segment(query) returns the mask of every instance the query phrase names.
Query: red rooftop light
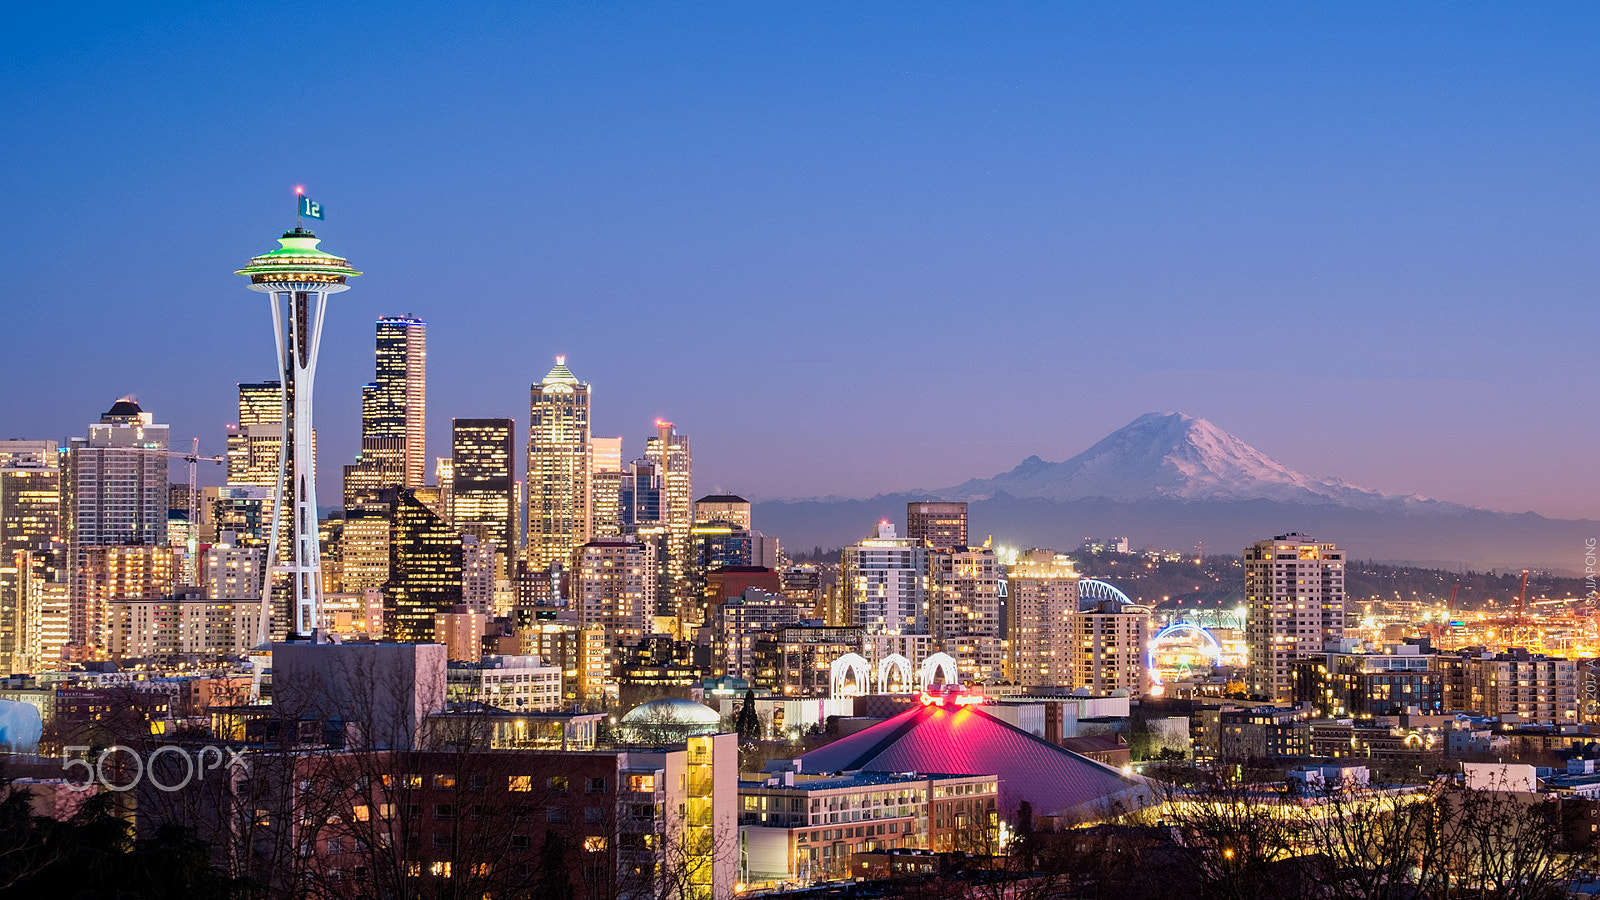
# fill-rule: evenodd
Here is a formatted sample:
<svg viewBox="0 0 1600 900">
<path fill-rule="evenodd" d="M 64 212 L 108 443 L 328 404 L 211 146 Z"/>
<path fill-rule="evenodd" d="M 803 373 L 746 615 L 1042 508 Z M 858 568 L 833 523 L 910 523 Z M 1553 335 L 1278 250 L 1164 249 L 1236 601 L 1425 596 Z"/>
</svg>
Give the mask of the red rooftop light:
<svg viewBox="0 0 1600 900">
<path fill-rule="evenodd" d="M 934 695 L 925 690 L 920 692 L 919 699 L 923 707 L 936 705 L 943 708 L 947 705 L 947 701 L 952 701 L 956 707 L 962 707 L 976 705 L 983 703 L 984 699 L 983 695 L 960 693 Z"/>
</svg>

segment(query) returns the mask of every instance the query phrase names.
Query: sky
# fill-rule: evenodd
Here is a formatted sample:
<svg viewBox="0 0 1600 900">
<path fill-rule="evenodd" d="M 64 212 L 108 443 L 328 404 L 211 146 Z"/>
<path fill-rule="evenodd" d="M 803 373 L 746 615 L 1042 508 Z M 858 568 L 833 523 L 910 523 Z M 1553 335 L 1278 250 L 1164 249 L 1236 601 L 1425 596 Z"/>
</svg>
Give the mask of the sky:
<svg viewBox="0 0 1600 900">
<path fill-rule="evenodd" d="M 593 429 L 638 456 L 657 416 L 692 438 L 697 488 L 767 498 L 870 494 L 950 485 L 1007 470 L 1028 455 L 1064 460 L 1149 410 L 1201 415 L 1293 468 L 1378 489 L 1551 516 L 1600 518 L 1596 214 L 1600 193 L 1600 7 L 1593 4 L 630 4 L 549 2 L 504 4 L 9 4 L 0 16 L 0 207 L 7 229 L 0 436 L 66 439 L 130 392 L 180 439 L 220 454 L 240 383 L 274 375 L 268 304 L 232 273 L 291 226 L 296 184 L 327 208 L 322 245 L 366 271 L 329 311 L 315 393 L 323 497 L 358 448 L 360 386 L 373 378 L 373 320 L 411 313 L 429 322 L 429 456 L 447 454 L 450 417 L 511 416 L 525 429 L 529 388 L 560 354 L 593 389 Z"/>
</svg>

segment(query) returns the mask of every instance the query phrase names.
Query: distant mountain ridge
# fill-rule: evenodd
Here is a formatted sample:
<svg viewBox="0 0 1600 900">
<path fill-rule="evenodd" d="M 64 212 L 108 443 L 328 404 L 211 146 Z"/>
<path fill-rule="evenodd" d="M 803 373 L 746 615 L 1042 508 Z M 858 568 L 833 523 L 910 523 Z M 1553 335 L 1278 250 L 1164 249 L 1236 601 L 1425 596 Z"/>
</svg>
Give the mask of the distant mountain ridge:
<svg viewBox="0 0 1600 900">
<path fill-rule="evenodd" d="M 1189 549 L 1202 542 L 1208 551 L 1239 553 L 1248 543 L 1295 530 L 1340 543 L 1356 558 L 1478 568 L 1525 566 L 1570 573 L 1581 569 L 1584 539 L 1600 532 L 1600 523 L 1491 511 L 1416 495 L 1390 495 L 1332 478 L 1311 477 L 1268 457 L 1245 442 L 1201 418 L 1172 412 L 1145 414 L 1070 459 L 1051 463 L 1033 455 L 1007 472 L 942 489 L 910 491 L 865 499 L 823 498 L 755 503 L 755 527 L 780 537 L 786 547 L 838 547 L 864 537 L 881 517 L 903 523 L 906 503 L 924 500 L 968 500 L 973 541 L 990 536 L 1007 545 L 1072 549 L 1088 536 L 1127 535 L 1135 545 Z"/>
</svg>

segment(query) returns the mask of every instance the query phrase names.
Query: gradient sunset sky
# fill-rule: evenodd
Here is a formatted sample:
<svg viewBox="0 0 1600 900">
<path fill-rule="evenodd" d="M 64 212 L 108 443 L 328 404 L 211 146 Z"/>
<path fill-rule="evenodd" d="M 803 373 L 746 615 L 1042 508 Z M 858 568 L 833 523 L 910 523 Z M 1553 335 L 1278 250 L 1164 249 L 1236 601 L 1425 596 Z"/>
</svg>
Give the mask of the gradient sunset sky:
<svg viewBox="0 0 1600 900">
<path fill-rule="evenodd" d="M 65 439 L 129 392 L 180 438 L 219 454 L 239 382 L 273 377 L 267 302 L 231 273 L 291 225 L 295 184 L 327 206 L 323 245 L 369 273 L 333 301 L 316 389 L 323 502 L 357 449 L 360 385 L 372 378 L 374 318 L 411 312 L 429 321 L 430 457 L 448 452 L 449 417 L 511 416 L 526 428 L 528 387 L 561 355 L 594 389 L 594 429 L 636 456 L 659 415 L 692 437 L 697 488 L 769 498 L 933 488 L 1008 469 L 1029 454 L 1063 460 L 1148 410 L 1178 410 L 1207 418 L 1291 467 L 1384 490 L 1557 516 L 1600 518 L 1599 254 L 1600 7 L 1593 4 L 913 4 L 254 4 L 16 5 L 0 16 L 0 136 L 7 284 L 0 436 Z"/>
</svg>

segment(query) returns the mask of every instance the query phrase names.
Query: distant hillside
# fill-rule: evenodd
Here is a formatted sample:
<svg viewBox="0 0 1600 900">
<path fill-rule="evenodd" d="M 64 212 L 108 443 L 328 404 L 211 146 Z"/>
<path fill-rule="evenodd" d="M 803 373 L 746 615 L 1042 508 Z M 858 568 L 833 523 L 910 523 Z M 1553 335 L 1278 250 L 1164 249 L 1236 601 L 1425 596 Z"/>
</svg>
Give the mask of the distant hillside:
<svg viewBox="0 0 1600 900">
<path fill-rule="evenodd" d="M 1085 574 L 1111 583 L 1138 601 L 1160 607 L 1173 605 L 1232 608 L 1243 603 L 1244 581 L 1240 556 L 1208 554 L 1199 565 L 1191 559 L 1174 562 L 1151 561 L 1135 556 L 1073 552 L 1076 568 Z M 1503 605 L 1514 601 L 1520 585 L 1520 570 L 1493 572 L 1441 570 L 1417 566 L 1400 566 L 1368 562 L 1357 557 L 1346 564 L 1346 593 L 1357 602 L 1398 597 L 1432 603 L 1448 601 L 1452 587 L 1459 585 L 1456 610 L 1477 609 L 1490 600 Z M 1558 577 L 1536 572 L 1529 580 L 1529 601 L 1544 597 L 1580 596 L 1585 589 L 1583 579 Z"/>
</svg>

